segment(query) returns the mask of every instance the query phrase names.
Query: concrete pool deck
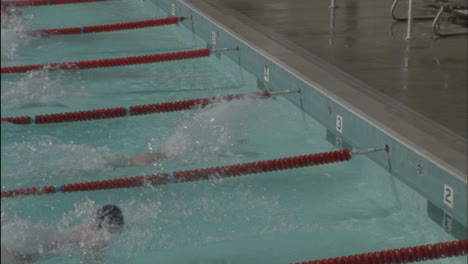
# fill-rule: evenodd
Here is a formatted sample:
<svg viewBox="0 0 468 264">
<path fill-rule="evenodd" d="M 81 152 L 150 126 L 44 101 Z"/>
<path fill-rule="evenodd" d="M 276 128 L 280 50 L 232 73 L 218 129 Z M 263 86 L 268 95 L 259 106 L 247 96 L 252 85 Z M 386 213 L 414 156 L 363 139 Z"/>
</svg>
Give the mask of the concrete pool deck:
<svg viewBox="0 0 468 264">
<path fill-rule="evenodd" d="M 408 49 L 418 53 L 419 40 L 408 42 L 404 40 L 404 30 L 393 36 L 397 45 L 384 45 L 388 40 L 379 40 L 367 26 L 360 29 L 361 33 L 351 33 L 359 35 L 366 31 L 370 33 L 361 39 L 352 40 L 345 36 L 348 29 L 341 29 L 342 33 L 335 33 L 334 43 L 341 42 L 342 46 L 331 51 L 327 44 L 329 40 L 329 29 L 326 25 L 321 26 L 322 33 L 313 34 L 309 26 L 327 18 L 329 14 L 328 2 L 311 4 L 302 0 L 287 1 L 273 0 L 248 1 L 212 0 L 184 0 L 189 4 L 230 30 L 234 34 L 253 46 L 259 48 L 281 65 L 285 65 L 297 75 L 313 84 L 347 107 L 365 118 L 403 143 L 423 154 L 450 171 L 464 182 L 467 182 L 466 110 L 466 45 L 466 37 L 444 40 L 435 40 L 426 36 L 426 41 L 439 43 L 454 54 L 443 57 L 442 52 L 438 61 L 448 61 L 446 66 L 425 67 L 434 57 L 421 61 L 415 60 L 416 67 L 411 69 L 405 61 L 408 57 L 402 56 Z M 368 71 L 364 75 L 395 91 L 404 98 L 419 99 L 419 105 L 433 110 L 445 120 L 443 116 L 450 116 L 454 126 L 449 130 L 462 132 L 453 133 L 427 119 L 430 114 L 420 110 L 413 104 L 405 106 L 405 102 L 383 94 L 370 83 L 359 79 L 350 72 L 337 70 L 340 61 L 345 61 L 345 66 L 358 69 L 357 73 Z M 298 36 L 319 48 L 322 42 L 322 52 L 331 52 L 336 60 L 332 61 L 317 57 L 318 53 L 305 49 L 288 36 L 284 37 L 277 29 L 282 26 L 283 30 L 293 36 Z M 270 19 L 268 15 L 277 4 L 286 21 Z M 360 45 L 362 39 L 381 44 L 382 48 L 375 50 L 364 44 L 360 49 L 352 48 Z M 383 31 L 378 22 L 374 23 L 372 19 L 366 23 L 377 32 Z M 446 71 L 444 77 L 440 79 L 435 74 L 437 67 L 443 67 Z M 393 22 L 385 8 L 387 17 L 382 19 L 390 22 L 385 28 L 387 33 Z M 429 33 L 415 26 L 415 36 Z M 442 94 L 450 94 L 451 99 L 445 100 Z M 418 88 L 412 88 L 412 84 L 424 83 Z M 452 112 L 440 110 L 449 105 Z M 443 85 L 444 93 L 439 90 L 444 81 L 448 88 Z M 261 25 L 260 21 L 272 23 L 273 25 Z M 248 18 L 249 10 L 256 14 Z M 429 84 L 439 89 L 433 92 Z M 345 1 L 340 4 L 353 3 L 352 1 Z M 425 88 L 426 93 L 416 90 Z M 387 54 L 385 47 L 392 51 Z M 366 50 L 372 52 L 364 56 Z M 456 47 L 450 45 L 457 41 Z M 429 48 L 430 52 L 434 52 L 434 48 Z M 451 80 L 456 80 L 453 87 Z M 459 59 L 450 59 L 454 56 Z M 369 4 L 375 8 L 375 4 Z"/>
<path fill-rule="evenodd" d="M 329 8 L 331 1 L 285 0 L 204 0 L 209 4 L 234 15 L 263 33 L 297 52 L 310 53 L 333 65 L 367 85 L 452 131 L 463 138 L 467 139 L 467 36 L 443 38 L 434 38 L 431 29 L 432 20 L 415 22 L 412 40 L 406 40 L 407 23 L 397 22 L 390 17 L 391 1 L 376 1 L 335 0 L 336 8 Z M 421 0 L 414 0 L 419 5 L 414 8 L 414 15 L 434 15 L 435 9 L 422 6 Z M 407 1 L 400 1 L 395 12 L 399 16 L 406 16 Z M 452 26 L 451 31 L 459 31 L 462 27 Z"/>
</svg>

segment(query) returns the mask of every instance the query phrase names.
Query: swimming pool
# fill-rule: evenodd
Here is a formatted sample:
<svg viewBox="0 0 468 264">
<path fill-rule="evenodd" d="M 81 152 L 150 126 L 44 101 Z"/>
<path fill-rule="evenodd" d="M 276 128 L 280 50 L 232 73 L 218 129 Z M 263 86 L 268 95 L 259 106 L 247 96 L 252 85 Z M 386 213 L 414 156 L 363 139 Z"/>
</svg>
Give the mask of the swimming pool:
<svg viewBox="0 0 468 264">
<path fill-rule="evenodd" d="M 2 242 L 20 238 L 27 230 L 17 218 L 63 229 L 92 216 L 97 207 L 106 203 L 117 203 L 123 208 L 127 224 L 123 233 L 115 237 L 103 258 L 109 263 L 261 263 L 265 262 L 284 263 L 453 240 L 451 236 L 427 216 L 428 201 L 393 175 L 398 169 L 388 170 L 388 160 L 392 161 L 392 168 L 400 165 L 392 154 L 380 152 L 362 156 L 354 156 L 350 162 L 226 179 L 143 188 L 135 188 L 11 198 L 2 200 Z M 303 88 L 302 92 L 266 99 L 251 99 L 217 103 L 204 109 L 153 115 L 59 124 L 21 126 L 2 123 L 2 188 L 11 189 L 141 175 L 215 166 L 335 150 L 337 144 L 362 148 L 380 147 L 387 142 L 393 148 L 396 144 L 383 141 L 379 146 L 363 145 L 354 137 L 342 136 L 329 125 L 300 111 L 296 104 L 321 104 L 312 100 L 314 92 Z M 200 17 L 180 2 L 152 1 L 113 1 L 104 3 L 26 8 L 23 13 L 32 15 L 31 22 L 37 28 L 72 26 L 78 24 L 100 24 L 174 15 L 193 16 L 192 20 L 184 22 L 188 29 L 181 25 L 80 36 L 62 36 L 28 39 L 11 58 L 2 58 L 2 66 L 116 57 L 203 48 L 208 44 L 223 47 L 240 46 L 240 50 L 198 59 L 157 64 L 86 70 L 75 72 L 40 72 L 24 74 L 2 75 L 2 116 L 15 116 L 143 104 L 256 91 L 264 86 L 275 90 L 298 88 L 293 76 L 281 75 L 278 65 L 256 62 L 262 77 L 245 68 L 253 58 L 243 46 L 208 24 L 199 27 Z M 150 150 L 174 153 L 176 157 L 150 166 L 127 168 L 112 168 L 112 161 L 122 156 L 134 156 Z M 81 256 L 68 250 L 55 258 L 45 259 L 40 263 L 80 263 Z M 444 263 L 463 262 L 467 258 L 453 258 Z M 322 110 L 336 112 L 340 105 L 333 105 Z M 350 119 L 343 113 L 344 120 L 350 124 Z M 464 220 L 453 214 L 460 221 Z"/>
</svg>

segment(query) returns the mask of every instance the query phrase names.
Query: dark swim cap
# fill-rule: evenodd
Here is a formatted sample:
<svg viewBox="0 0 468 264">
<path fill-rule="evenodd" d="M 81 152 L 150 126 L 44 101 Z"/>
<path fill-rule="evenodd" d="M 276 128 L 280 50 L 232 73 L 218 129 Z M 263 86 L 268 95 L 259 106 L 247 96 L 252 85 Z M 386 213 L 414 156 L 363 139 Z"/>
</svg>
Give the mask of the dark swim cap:
<svg viewBox="0 0 468 264">
<path fill-rule="evenodd" d="M 124 226 L 124 218 L 121 210 L 118 206 L 114 205 L 104 205 L 102 208 L 98 209 L 97 213 L 97 217 L 98 225 L 100 228 L 102 222 L 106 222 L 107 224 L 114 225 L 120 227 Z"/>
</svg>

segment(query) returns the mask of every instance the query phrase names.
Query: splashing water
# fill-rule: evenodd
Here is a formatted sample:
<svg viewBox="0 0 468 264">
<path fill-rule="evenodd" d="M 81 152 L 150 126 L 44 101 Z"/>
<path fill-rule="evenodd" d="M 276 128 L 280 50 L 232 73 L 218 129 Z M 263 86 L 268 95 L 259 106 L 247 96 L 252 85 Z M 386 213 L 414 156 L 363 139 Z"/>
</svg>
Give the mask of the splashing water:
<svg viewBox="0 0 468 264">
<path fill-rule="evenodd" d="M 34 252 L 40 250 L 40 245 L 45 243 L 43 241 L 53 241 L 58 238 L 58 232 L 51 227 L 44 224 L 39 224 L 31 223 L 18 217 L 17 215 L 7 216 L 2 215 L 1 233 L 2 233 L 1 239 L 2 251 L 5 249 L 20 252 Z M 3 253 L 2 255 L 2 261 L 3 259 Z"/>
<path fill-rule="evenodd" d="M 41 136 L 37 137 L 33 137 L 26 142 L 16 142 L 9 145 L 2 149 L 2 185 L 7 183 L 9 179 L 18 182 L 18 178 L 22 178 L 22 184 L 37 184 L 46 179 L 52 179 L 59 176 L 61 179 L 72 178 L 88 174 L 112 169 L 121 164 L 127 162 L 127 157 L 121 154 L 110 151 L 108 147 L 93 147 L 86 145 L 78 144 L 71 142 L 64 143 L 54 138 L 46 136 Z"/>
<path fill-rule="evenodd" d="M 40 260 L 53 257 L 60 263 L 64 263 L 63 258 L 68 259 L 71 257 L 79 259 L 87 259 L 99 251 L 93 249 L 94 246 L 104 245 L 110 242 L 111 234 L 105 231 L 89 232 L 89 225 L 96 216 L 97 207 L 94 201 L 90 200 L 74 203 L 74 210 L 64 213 L 60 222 L 56 223 L 46 224 L 41 221 L 36 223 L 24 217 L 20 217 L 14 212 L 10 212 L 9 208 L 2 204 L 2 221 L 1 227 L 2 235 L 1 239 L 2 255 L 2 263 L 16 263 L 17 254 L 32 254 L 33 258 L 40 256 Z M 47 245 L 52 245 L 56 243 L 56 247 L 47 249 Z M 83 242 L 75 241 L 78 239 L 83 239 Z"/>
<path fill-rule="evenodd" d="M 43 70 L 30 72 L 16 82 L 6 81 L 2 84 L 1 97 L 1 108 L 6 110 L 9 109 L 25 108 L 49 106 L 67 107 L 64 104 L 54 103 L 56 99 L 67 96 L 84 96 L 88 94 L 85 91 L 84 85 L 64 72 L 57 72 L 51 73 L 45 69 Z"/>
<path fill-rule="evenodd" d="M 264 234 L 279 232 L 283 222 L 288 222 L 279 212 L 279 204 L 276 197 L 272 200 L 257 195 L 253 187 L 246 185 L 229 185 L 230 189 L 228 194 L 222 192 L 217 185 L 195 185 L 183 191 L 175 191 L 157 189 L 145 194 L 140 192 L 140 199 L 130 201 L 122 205 L 126 220 L 124 231 L 125 235 L 116 236 L 114 246 L 108 251 L 115 255 L 119 255 L 120 260 L 130 258 L 125 263 L 145 252 L 170 250 L 175 248 L 194 247 L 225 241 L 229 241 L 246 236 L 256 236 L 258 231 Z M 243 227 L 239 223 L 249 223 Z"/>
<path fill-rule="evenodd" d="M 20 46 L 25 45 L 32 37 L 28 35 L 23 33 L 27 26 L 32 21 L 33 17 L 32 15 L 19 15 L 15 9 L 8 11 L 12 14 L 5 18 L 2 17 L 1 22 L 1 60 L 13 60 L 15 57 Z"/>
<path fill-rule="evenodd" d="M 228 156 L 232 154 L 231 149 L 241 138 L 240 132 L 244 125 L 244 120 L 254 112 L 255 106 L 259 104 L 258 100 L 248 98 L 248 99 L 230 101 L 230 102 L 223 101 L 214 103 L 206 108 L 187 114 L 180 120 L 176 126 L 174 134 L 164 139 L 161 145 L 161 150 L 171 156 L 183 156 L 186 161 L 196 161 L 201 159 L 205 161 L 213 161 L 213 154 Z"/>
<path fill-rule="evenodd" d="M 73 204 L 73 210 L 63 213 L 61 219 L 58 224 L 58 230 L 62 231 L 74 226 L 78 225 L 84 221 L 94 218 L 96 214 L 98 207 L 94 201 L 89 199 L 85 199 L 84 201 L 77 202 Z"/>
<path fill-rule="evenodd" d="M 63 142 L 55 137 L 47 136 L 32 136 L 22 141 L 18 141 L 2 146 L 2 185 L 7 185 L 9 181 L 17 183 L 21 182 L 22 186 L 36 185 L 58 177 L 62 180 L 71 179 L 95 173 L 100 173 L 113 170 L 119 167 L 125 167 L 129 158 L 122 154 L 111 151 L 108 146 L 92 146 L 70 142 Z M 228 157 L 232 162 L 237 162 L 241 158 L 232 153 L 231 148 L 239 142 L 240 132 L 246 118 L 252 113 L 254 108 L 259 102 L 253 98 L 228 102 L 218 102 L 206 108 L 195 112 L 190 112 L 177 122 L 174 134 L 161 140 L 161 150 L 171 156 L 181 156 L 176 159 L 188 163 L 194 163 L 199 161 L 212 162 Z M 153 139 L 149 147 L 158 151 L 154 146 L 158 141 Z"/>
</svg>

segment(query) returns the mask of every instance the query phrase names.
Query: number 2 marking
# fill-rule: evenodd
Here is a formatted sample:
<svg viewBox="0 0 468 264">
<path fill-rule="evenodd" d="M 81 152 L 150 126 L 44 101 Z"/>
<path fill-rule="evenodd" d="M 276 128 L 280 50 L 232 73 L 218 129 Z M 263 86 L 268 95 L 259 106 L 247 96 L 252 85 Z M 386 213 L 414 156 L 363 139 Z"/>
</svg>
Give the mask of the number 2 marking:
<svg viewBox="0 0 468 264">
<path fill-rule="evenodd" d="M 453 208 L 453 201 L 454 203 L 453 197 L 454 193 L 452 188 L 450 186 L 446 185 L 444 185 L 444 203 L 451 208 Z"/>
</svg>

